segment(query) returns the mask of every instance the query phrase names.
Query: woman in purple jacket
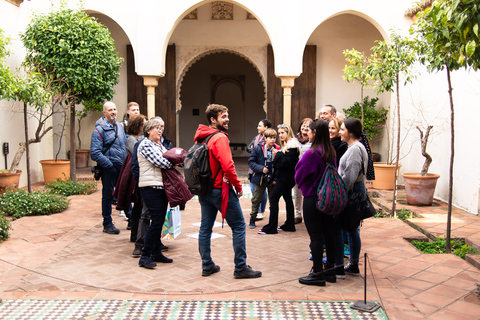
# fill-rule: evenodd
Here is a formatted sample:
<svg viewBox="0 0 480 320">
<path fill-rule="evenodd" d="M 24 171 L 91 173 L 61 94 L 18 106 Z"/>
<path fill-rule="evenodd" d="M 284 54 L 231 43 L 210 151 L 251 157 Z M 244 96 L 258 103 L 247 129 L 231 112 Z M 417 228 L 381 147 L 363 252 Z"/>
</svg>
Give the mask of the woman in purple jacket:
<svg viewBox="0 0 480 320">
<path fill-rule="evenodd" d="M 312 254 L 313 267 L 309 275 L 299 279 L 300 283 L 310 285 L 325 286 L 325 282 L 336 282 L 336 278 L 334 268 L 335 256 L 335 252 L 333 220 L 333 215 L 328 215 L 316 209 L 316 191 L 325 170 L 326 163 L 329 162 L 335 165 L 335 151 L 330 141 L 328 127 L 328 123 L 318 118 L 316 121 L 310 123 L 308 133 L 309 140 L 312 144 L 310 150 L 307 150 L 296 166 L 295 182 L 302 193 L 304 197 L 303 206 L 303 212 L 305 224 L 310 238 L 310 246 Z M 323 239 L 325 239 L 325 244 L 327 256 L 327 261 L 324 271 L 322 262 L 323 256 Z"/>
</svg>

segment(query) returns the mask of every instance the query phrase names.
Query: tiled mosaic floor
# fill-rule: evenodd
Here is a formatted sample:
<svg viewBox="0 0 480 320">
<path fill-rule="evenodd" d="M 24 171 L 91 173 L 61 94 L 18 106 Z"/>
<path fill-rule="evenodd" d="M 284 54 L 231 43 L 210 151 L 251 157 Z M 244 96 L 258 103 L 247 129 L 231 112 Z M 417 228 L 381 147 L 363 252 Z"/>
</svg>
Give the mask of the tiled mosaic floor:
<svg viewBox="0 0 480 320">
<path fill-rule="evenodd" d="M 313 301 L 195 301 L 151 300 L 53 300 L 31 299 L 20 299 L 16 300 L 4 300 L 0 305 L 0 320 L 30 320 L 39 319 L 43 320 L 74 319 L 102 319 L 133 319 L 137 320 L 150 319 L 170 319 L 174 320 L 181 319 L 233 320 L 248 319 L 290 319 L 294 320 L 307 319 L 388 319 L 385 313 L 380 309 L 372 313 L 356 311 L 350 308 L 353 302 L 343 301 L 335 302 Z"/>
</svg>

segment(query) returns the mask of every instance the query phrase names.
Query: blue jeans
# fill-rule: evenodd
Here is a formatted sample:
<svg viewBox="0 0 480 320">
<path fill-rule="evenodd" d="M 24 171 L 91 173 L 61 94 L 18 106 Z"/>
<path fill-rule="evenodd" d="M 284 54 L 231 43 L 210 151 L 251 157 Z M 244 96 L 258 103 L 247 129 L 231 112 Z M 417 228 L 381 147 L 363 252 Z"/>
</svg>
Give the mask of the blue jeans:
<svg viewBox="0 0 480 320">
<path fill-rule="evenodd" d="M 204 196 L 199 196 L 199 200 L 201 207 L 201 224 L 199 234 L 199 251 L 202 261 L 202 269 L 208 269 L 212 267 L 214 263 L 211 257 L 211 239 L 212 229 L 216 219 L 217 212 L 221 210 L 221 188 L 215 188 Z M 232 188 L 229 193 L 229 198 L 226 216 L 226 220 L 232 231 L 232 235 L 234 254 L 235 271 L 242 271 L 246 266 L 246 243 L 245 239 L 246 233 L 246 225 L 241 207 L 238 198 Z"/>
<path fill-rule="evenodd" d="M 359 258 L 361 249 L 360 226 L 355 230 L 353 231 L 347 231 L 348 242 L 349 246 L 350 254 L 350 264 L 358 264 L 359 262 Z M 356 192 L 366 192 L 365 185 L 361 184 L 357 184 L 359 185 L 354 185 L 353 191 Z"/>
<path fill-rule="evenodd" d="M 140 189 L 143 200 L 150 213 L 151 223 L 146 233 L 144 241 L 144 246 L 142 252 L 142 256 L 154 256 L 161 255 L 161 234 L 164 222 L 165 222 L 165 217 L 168 206 L 168 200 L 164 189 L 157 189 L 149 187 L 142 187 Z"/>
<path fill-rule="evenodd" d="M 119 169 L 114 166 L 110 168 L 102 168 L 101 172 L 102 188 L 102 207 L 103 225 L 106 226 L 112 223 L 111 212 L 112 214 L 112 209 L 113 193 L 116 182 L 119 173 Z"/>
<path fill-rule="evenodd" d="M 264 213 L 266 208 L 267 198 L 268 200 L 267 191 L 265 191 L 263 195 L 262 201 L 260 205 L 258 213 Z M 252 198 L 255 190 L 255 187 L 256 185 L 250 181 L 249 182 L 250 187 L 252 194 Z"/>
</svg>

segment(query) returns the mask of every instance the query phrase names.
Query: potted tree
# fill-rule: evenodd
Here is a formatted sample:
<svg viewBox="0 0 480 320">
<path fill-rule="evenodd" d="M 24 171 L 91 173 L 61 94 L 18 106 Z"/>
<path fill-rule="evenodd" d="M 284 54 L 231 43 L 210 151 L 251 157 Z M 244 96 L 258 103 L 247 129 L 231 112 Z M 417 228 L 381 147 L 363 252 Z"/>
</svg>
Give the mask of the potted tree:
<svg viewBox="0 0 480 320">
<path fill-rule="evenodd" d="M 405 37 L 401 36 L 393 30 L 390 35 L 390 43 L 383 41 L 378 41 L 376 46 L 372 47 L 372 61 L 369 67 L 369 73 L 378 81 L 377 94 L 386 91 L 396 93 L 396 102 L 397 132 L 395 142 L 396 147 L 395 164 L 391 170 L 393 171 L 388 177 L 389 181 L 394 184 L 388 189 L 393 189 L 392 214 L 396 215 L 396 203 L 397 181 L 399 170 L 401 166 L 399 162 L 400 155 L 401 133 L 400 82 L 402 81 L 404 85 L 413 80 L 414 76 L 411 71 L 411 67 L 416 60 L 415 52 L 412 40 Z M 380 164 L 375 164 L 376 179 L 373 187 L 381 189 L 385 187 L 379 184 L 380 181 L 378 177 L 381 170 Z"/>
<path fill-rule="evenodd" d="M 423 165 L 420 173 L 403 173 L 402 175 L 404 179 L 407 202 L 412 205 L 418 205 L 427 206 L 432 204 L 437 181 L 440 176 L 441 175 L 428 173 L 428 170 L 432 162 L 432 158 L 426 151 L 430 133 L 433 127 L 432 125 L 428 125 L 424 131 L 418 126 L 416 127 L 420 134 L 421 148 L 421 154 L 425 157 L 425 161 Z"/>
<path fill-rule="evenodd" d="M 27 58 L 33 62 L 34 70 L 47 78 L 65 80 L 60 83 L 56 83 L 58 92 L 69 94 L 65 102 L 69 109 L 70 145 L 70 179 L 76 182 L 76 149 L 75 126 L 76 105 L 89 101 L 95 101 L 101 104 L 107 99 L 111 99 L 114 95 L 113 86 L 119 82 L 119 74 L 122 58 L 118 57 L 113 40 L 108 29 L 79 9 L 68 9 L 65 3 L 61 3 L 60 7 L 46 14 L 35 14 L 27 27 L 25 32 L 22 36 L 22 40 L 27 52 Z"/>
<path fill-rule="evenodd" d="M 51 126 L 47 126 L 48 121 L 57 113 L 65 113 L 61 107 L 61 103 L 65 98 L 65 96 L 57 93 L 49 80 L 45 82 L 45 78 L 38 73 L 34 72 L 29 72 L 29 65 L 30 61 L 27 59 L 22 63 L 25 68 L 23 75 L 17 69 L 14 73 L 7 64 L 5 59 L 8 54 L 6 47 L 10 40 L 4 35 L 2 30 L 0 30 L 0 98 L 22 102 L 24 119 L 25 133 L 25 142 L 20 143 L 7 173 L 0 173 L 0 177 L 3 176 L 11 181 L 6 185 L 18 187 L 19 179 L 21 172 L 18 168 L 23 155 L 26 151 L 27 157 L 27 171 L 28 191 L 31 192 L 29 145 L 33 143 L 39 143 L 46 134 L 54 128 Z M 28 117 L 37 119 L 38 123 L 34 138 L 29 138 L 28 121 Z M 62 79 L 51 80 L 59 83 Z"/>
<path fill-rule="evenodd" d="M 468 18 L 480 16 L 480 8 L 477 1 L 454 1 L 436 0 L 432 6 L 419 13 L 417 22 L 412 27 L 411 32 L 418 36 L 420 62 L 427 66 L 428 71 L 433 72 L 446 71 L 450 109 L 450 124 L 451 144 L 449 173 L 448 210 L 447 214 L 446 247 L 447 254 L 451 251 L 450 239 L 451 235 L 451 226 L 453 187 L 453 177 L 455 142 L 454 113 L 455 115 L 451 75 L 452 71 L 470 67 L 477 71 L 480 67 L 480 44 L 478 40 L 479 20 Z"/>
</svg>

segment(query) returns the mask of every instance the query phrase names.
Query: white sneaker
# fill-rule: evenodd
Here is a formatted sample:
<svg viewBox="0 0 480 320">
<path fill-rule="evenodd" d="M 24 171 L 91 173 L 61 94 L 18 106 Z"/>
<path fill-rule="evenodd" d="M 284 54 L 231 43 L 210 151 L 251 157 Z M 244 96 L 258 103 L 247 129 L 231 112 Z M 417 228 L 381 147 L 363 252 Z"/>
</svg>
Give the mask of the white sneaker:
<svg viewBox="0 0 480 320">
<path fill-rule="evenodd" d="M 257 219 L 263 219 L 264 217 L 263 213 L 257 213 L 257 217 L 256 215 Z"/>
<path fill-rule="evenodd" d="M 120 216 L 126 217 L 126 215 L 124 211 L 122 209 L 119 213 L 119 217 Z"/>
</svg>

